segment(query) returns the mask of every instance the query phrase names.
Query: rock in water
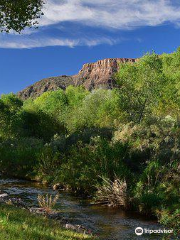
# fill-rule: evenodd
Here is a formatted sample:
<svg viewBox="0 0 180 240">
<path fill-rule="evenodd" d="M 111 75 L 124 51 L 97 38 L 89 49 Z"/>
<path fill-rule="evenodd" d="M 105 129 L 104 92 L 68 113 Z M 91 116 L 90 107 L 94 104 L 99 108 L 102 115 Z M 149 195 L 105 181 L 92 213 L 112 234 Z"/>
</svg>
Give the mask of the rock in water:
<svg viewBox="0 0 180 240">
<path fill-rule="evenodd" d="M 2 194 L 0 194 L 0 198 L 4 198 L 8 196 L 8 194 L 6 193 Z"/>
</svg>

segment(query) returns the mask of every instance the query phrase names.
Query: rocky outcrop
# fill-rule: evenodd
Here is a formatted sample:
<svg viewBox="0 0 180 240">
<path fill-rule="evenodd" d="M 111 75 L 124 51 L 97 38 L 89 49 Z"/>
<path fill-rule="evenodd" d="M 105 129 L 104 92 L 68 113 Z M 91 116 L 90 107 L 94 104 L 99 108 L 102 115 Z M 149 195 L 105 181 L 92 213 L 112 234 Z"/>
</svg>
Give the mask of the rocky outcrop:
<svg viewBox="0 0 180 240">
<path fill-rule="evenodd" d="M 65 90 L 67 86 L 71 85 L 75 85 L 74 84 L 72 77 L 66 76 L 60 76 L 58 77 L 54 77 L 43 79 L 42 80 L 38 82 L 17 93 L 18 97 L 24 100 L 30 98 L 35 98 L 41 95 L 45 92 L 50 91 L 55 91 L 59 89 L 61 89 Z"/>
<path fill-rule="evenodd" d="M 78 86 L 83 85 L 86 89 L 91 90 L 97 88 L 113 88 L 116 84 L 114 77 L 114 75 L 119 69 L 121 65 L 122 64 L 128 62 L 135 62 L 136 60 L 137 59 L 119 58 L 112 58 L 108 59 L 100 60 L 95 63 L 85 64 L 78 74 L 74 76 L 73 77 L 74 82 L 75 86 Z"/>
<path fill-rule="evenodd" d="M 99 88 L 111 89 L 116 86 L 116 82 L 114 78 L 114 74 L 120 69 L 122 63 L 131 62 L 133 63 L 137 61 L 136 59 L 122 58 L 109 58 L 111 59 L 107 59 L 96 61 L 98 62 L 92 63 L 84 64 L 82 69 L 81 69 L 77 75 L 71 76 L 65 76 L 53 77 L 45 79 L 42 80 L 34 84 L 19 92 L 18 95 L 21 99 L 35 98 L 39 96 L 43 93 L 47 91 L 54 91 L 58 89 L 66 89 L 66 87 L 70 85 L 77 86 L 84 86 L 87 90 L 91 90 L 90 91 L 94 89 Z"/>
</svg>

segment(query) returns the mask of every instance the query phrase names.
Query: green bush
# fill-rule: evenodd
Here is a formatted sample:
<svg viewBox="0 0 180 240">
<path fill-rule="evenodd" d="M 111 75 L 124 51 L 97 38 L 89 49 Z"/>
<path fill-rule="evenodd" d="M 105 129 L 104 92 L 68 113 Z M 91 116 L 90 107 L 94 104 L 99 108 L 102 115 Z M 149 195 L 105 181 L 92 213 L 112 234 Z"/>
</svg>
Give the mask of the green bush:
<svg viewBox="0 0 180 240">
<path fill-rule="evenodd" d="M 36 158 L 37 154 L 43 149 L 43 143 L 41 140 L 32 138 L 23 138 L 21 139 L 17 139 L 6 141 L 2 143 L 0 143 L 0 167 L 2 172 L 9 175 L 22 177 L 26 177 L 29 178 L 34 176 L 33 171 L 34 167 L 37 163 Z"/>
<path fill-rule="evenodd" d="M 167 235 L 169 236 L 165 236 L 165 239 L 172 239 L 173 236 L 173 239 L 179 239 L 180 233 L 180 209 L 177 205 L 175 208 L 175 210 L 171 209 L 173 210 L 166 209 L 162 210 L 158 215 L 159 215 L 159 219 L 160 223 L 164 225 L 166 227 L 171 230 L 172 228 L 173 232 L 174 233 Z"/>
</svg>

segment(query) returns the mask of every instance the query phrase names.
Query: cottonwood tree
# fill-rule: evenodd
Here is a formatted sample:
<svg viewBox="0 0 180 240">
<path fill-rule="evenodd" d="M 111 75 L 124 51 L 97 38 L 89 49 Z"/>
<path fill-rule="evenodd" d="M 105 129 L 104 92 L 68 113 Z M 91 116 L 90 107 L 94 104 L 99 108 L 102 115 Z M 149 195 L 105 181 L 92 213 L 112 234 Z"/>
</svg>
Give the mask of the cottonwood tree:
<svg viewBox="0 0 180 240">
<path fill-rule="evenodd" d="M 121 109 L 126 112 L 127 117 L 129 121 L 137 122 L 139 123 L 145 118 L 151 117 L 153 113 L 156 115 L 173 115 L 173 108 L 176 113 L 178 109 L 176 85 L 172 78 L 165 75 L 163 69 L 162 58 L 154 53 L 152 54 L 148 54 L 142 58 L 134 64 L 127 63 L 121 66 L 120 70 L 116 77 L 118 83 L 120 87 Z"/>
<path fill-rule="evenodd" d="M 7 34 L 10 30 L 14 30 L 14 31 L 19 33 L 27 27 L 30 27 L 37 26 L 38 22 L 38 20 L 43 13 L 42 12 L 42 7 L 45 1 L 41 0 L 0 0 L 0 31 L 3 32 L 7 32 Z"/>
</svg>

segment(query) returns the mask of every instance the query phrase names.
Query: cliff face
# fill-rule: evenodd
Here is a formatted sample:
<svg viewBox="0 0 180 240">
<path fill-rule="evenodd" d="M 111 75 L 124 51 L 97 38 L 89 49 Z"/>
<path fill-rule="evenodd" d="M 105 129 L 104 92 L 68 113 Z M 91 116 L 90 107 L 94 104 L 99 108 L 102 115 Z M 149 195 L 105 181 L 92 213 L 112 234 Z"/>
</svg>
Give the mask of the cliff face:
<svg viewBox="0 0 180 240">
<path fill-rule="evenodd" d="M 114 74 L 120 69 L 121 64 L 125 63 L 126 62 L 132 62 L 132 63 L 136 62 L 136 59 L 122 58 L 112 58 L 110 59 L 106 59 L 98 61 L 95 63 L 84 64 L 82 69 L 81 69 L 77 75 L 71 76 L 65 76 L 53 77 L 45 79 L 42 80 L 34 84 L 19 92 L 18 95 L 21 99 L 35 98 L 39 96 L 43 93 L 47 91 L 54 91 L 60 88 L 62 89 L 66 89 L 66 87 L 70 85 L 77 86 L 84 86 L 86 89 L 91 90 L 98 88 L 103 88 L 107 89 L 115 87 L 116 83 L 114 78 Z"/>
<path fill-rule="evenodd" d="M 73 76 L 73 78 L 75 86 L 83 85 L 86 89 L 91 90 L 97 88 L 112 88 L 116 85 L 115 80 L 113 76 L 119 69 L 121 64 L 127 62 L 133 62 L 137 61 L 134 59 L 120 58 L 116 58 L 112 59 L 106 59 L 98 61 L 95 63 L 85 64 L 78 74 Z"/>
</svg>

